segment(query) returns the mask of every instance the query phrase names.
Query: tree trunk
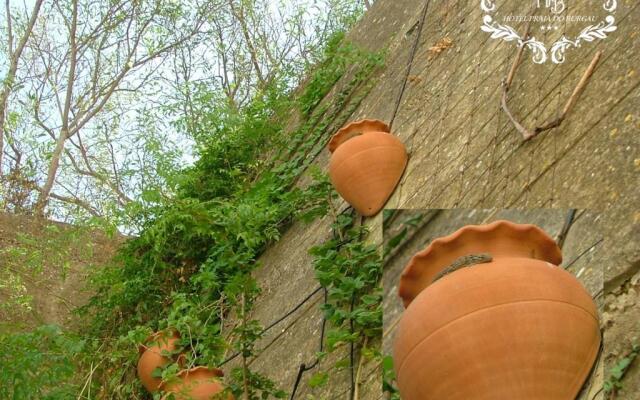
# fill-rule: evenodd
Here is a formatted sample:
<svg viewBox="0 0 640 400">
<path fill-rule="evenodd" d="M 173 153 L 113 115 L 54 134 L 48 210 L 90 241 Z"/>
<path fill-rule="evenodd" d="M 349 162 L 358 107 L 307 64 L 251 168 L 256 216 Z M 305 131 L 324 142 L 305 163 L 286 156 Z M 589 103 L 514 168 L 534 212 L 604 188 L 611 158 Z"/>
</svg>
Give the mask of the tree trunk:
<svg viewBox="0 0 640 400">
<path fill-rule="evenodd" d="M 36 214 L 40 216 L 44 216 L 44 209 L 47 204 L 49 196 L 54 185 L 59 166 L 60 159 L 64 149 L 66 141 L 69 137 L 69 115 L 72 101 L 73 91 L 73 83 L 75 78 L 75 74 L 77 59 L 77 53 L 76 36 L 78 9 L 78 1 L 74 0 L 72 6 L 72 18 L 69 37 L 70 41 L 70 58 L 64 109 L 62 115 L 62 127 L 60 131 L 48 170 L 47 177 L 45 184 L 40 191 L 35 210 Z"/>
<path fill-rule="evenodd" d="M 35 215 L 44 216 L 44 210 L 47 204 L 49 196 L 53 187 L 59 166 L 61 155 L 62 155 L 67 137 L 66 131 L 62 131 L 56 142 L 56 146 L 52 154 L 51 162 L 50 162 L 47 175 L 47 179 L 39 194 L 35 209 Z"/>
<path fill-rule="evenodd" d="M 0 185 L 2 182 L 3 172 L 3 168 L 4 142 L 4 129 L 6 114 L 7 93 L 4 89 L 0 95 Z"/>
</svg>

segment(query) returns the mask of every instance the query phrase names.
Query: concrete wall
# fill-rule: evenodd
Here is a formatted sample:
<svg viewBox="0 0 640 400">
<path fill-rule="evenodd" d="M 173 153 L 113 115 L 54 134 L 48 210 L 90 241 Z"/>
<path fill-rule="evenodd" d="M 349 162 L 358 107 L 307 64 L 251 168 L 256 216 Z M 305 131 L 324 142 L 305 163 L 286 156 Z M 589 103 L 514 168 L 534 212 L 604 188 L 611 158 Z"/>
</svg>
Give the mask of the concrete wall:
<svg viewBox="0 0 640 400">
<path fill-rule="evenodd" d="M 515 219 L 526 217 L 555 233 L 568 208 L 596 210 L 582 212 L 565 247 L 566 260 L 602 238 L 571 270 L 576 274 L 584 268 L 581 277 L 592 291 L 605 284 L 606 294 L 600 297 L 606 321 L 604 364 L 612 364 L 640 334 L 637 324 L 638 308 L 624 305 L 634 303 L 638 280 L 633 278 L 640 269 L 640 212 L 638 205 L 640 161 L 640 72 L 638 68 L 640 49 L 640 3 L 634 0 L 620 0 L 616 15 L 618 30 L 605 40 L 585 44 L 581 49 L 570 51 L 565 64 L 533 64 L 527 52 L 514 80 L 509 101 L 513 113 L 528 127 L 553 119 L 568 97 L 597 50 L 604 54 L 580 101 L 561 126 L 524 143 L 500 108 L 501 81 L 507 74 L 516 53 L 514 44 L 492 39 L 480 30 L 482 15 L 478 1 L 446 1 L 378 0 L 349 35 L 353 41 L 371 50 L 387 49 L 386 66 L 377 78 L 377 84 L 349 119 L 374 118 L 390 121 L 403 86 L 415 40 L 417 44 L 406 87 L 392 129 L 411 151 L 408 168 L 386 208 L 407 209 L 449 208 L 552 208 L 558 211 L 512 213 Z M 266 324 L 285 313 L 317 287 L 307 250 L 330 235 L 328 217 L 309 225 L 295 224 L 262 257 L 258 278 L 265 290 L 252 316 Z M 321 293 L 267 334 L 258 347 L 264 349 L 251 365 L 275 380 L 286 390 L 291 390 L 301 363 L 312 364 L 317 350 L 321 319 Z M 350 386 L 349 370 L 332 372 L 329 387 L 310 389 L 307 383 L 310 377 L 348 355 L 346 349 L 304 375 L 296 399 L 347 399 Z M 377 363 L 364 367 L 361 399 L 377 399 L 382 397 Z M 634 367 L 629 373 L 629 388 L 617 397 L 631 399 L 640 379 L 640 367 Z M 593 10 L 593 2 L 572 2 L 572 14 Z M 499 12 L 515 10 L 522 2 L 498 2 Z M 313 162 L 326 170 L 329 153 L 324 149 Z M 438 53 L 431 48 L 447 37 L 452 45 Z M 427 3 L 425 27 L 418 38 L 417 24 Z M 365 222 L 380 232 L 381 221 L 380 215 Z M 535 35 L 550 43 L 561 31 Z M 398 311 L 385 304 L 385 321 Z M 492 213 L 479 210 L 472 219 L 487 218 Z M 326 133 L 326 141 L 339 126 L 331 126 Z M 628 300 L 620 306 L 616 303 L 621 296 Z M 596 378 L 602 380 L 601 369 Z"/>
</svg>

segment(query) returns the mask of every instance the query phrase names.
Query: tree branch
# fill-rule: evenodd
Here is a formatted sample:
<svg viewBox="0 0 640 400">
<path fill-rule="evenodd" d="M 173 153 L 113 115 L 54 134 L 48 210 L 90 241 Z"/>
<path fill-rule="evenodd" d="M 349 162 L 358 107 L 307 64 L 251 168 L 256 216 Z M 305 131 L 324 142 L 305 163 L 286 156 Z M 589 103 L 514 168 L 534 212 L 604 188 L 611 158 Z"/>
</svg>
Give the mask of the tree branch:
<svg viewBox="0 0 640 400">
<path fill-rule="evenodd" d="M 77 59 L 76 32 L 77 28 L 78 6 L 78 0 L 72 0 L 72 16 L 71 25 L 69 29 L 70 51 L 69 69 L 68 73 L 64 107 L 62 117 L 62 125 L 51 159 L 49 166 L 45 183 L 40 193 L 36 204 L 35 211 L 37 215 L 44 215 L 44 209 L 54 184 L 58 169 L 60 160 L 64 147 L 66 141 L 69 137 L 69 112 L 72 104 L 73 88 Z"/>
<path fill-rule="evenodd" d="M 13 37 L 12 22 L 10 6 L 10 0 L 6 0 L 5 4 L 6 10 L 7 27 L 8 33 L 8 56 L 9 66 L 8 71 L 4 79 L 0 96 L 0 179 L 3 175 L 3 163 L 5 127 L 7 108 L 7 102 L 13 86 L 18 68 L 18 64 L 28 40 L 32 33 L 43 0 L 36 0 L 30 18 L 14 52 L 13 47 Z"/>
<path fill-rule="evenodd" d="M 502 82 L 502 88 L 501 107 L 518 132 L 522 134 L 524 141 L 530 140 L 542 132 L 560 126 L 566 117 L 571 111 L 580 97 L 591 77 L 602 55 L 602 51 L 597 52 L 574 89 L 571 95 L 561 113 L 558 117 L 540 126 L 538 126 L 530 130 L 525 127 L 514 117 L 507 104 L 507 96 L 509 91 L 517 69 L 520 64 L 525 45 L 521 45 L 519 49 L 510 69 L 508 76 Z M 524 36 L 526 41 L 529 36 L 529 25 L 527 25 L 526 32 Z"/>
</svg>

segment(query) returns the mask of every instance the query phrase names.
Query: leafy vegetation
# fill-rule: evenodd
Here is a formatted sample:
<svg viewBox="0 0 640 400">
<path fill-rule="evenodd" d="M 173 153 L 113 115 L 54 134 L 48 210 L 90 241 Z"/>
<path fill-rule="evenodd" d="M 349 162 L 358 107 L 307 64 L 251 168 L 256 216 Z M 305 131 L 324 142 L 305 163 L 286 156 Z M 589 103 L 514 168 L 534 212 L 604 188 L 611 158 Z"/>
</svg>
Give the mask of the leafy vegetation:
<svg viewBox="0 0 640 400">
<path fill-rule="evenodd" d="M 390 355 L 385 355 L 382 361 L 383 379 L 383 391 L 386 395 L 388 400 L 400 400 L 400 396 L 399 391 L 395 385 L 395 381 L 396 377 L 393 363 L 393 359 Z"/>
<path fill-rule="evenodd" d="M 39 399 L 52 400 L 74 398 L 79 388 L 74 382 L 75 370 L 74 366 L 76 357 L 83 351 L 84 341 L 77 337 L 62 333 L 58 327 L 48 325 L 39 327 L 32 332 L 11 334 L 0 334 L 0 375 L 0 398 L 7 399 Z"/>
<path fill-rule="evenodd" d="M 326 350 L 320 354 L 320 359 L 324 358 L 341 346 L 349 344 L 360 350 L 360 360 L 355 379 L 356 387 L 359 383 L 359 374 L 364 358 L 380 357 L 377 353 L 371 349 L 374 342 L 378 343 L 382 333 L 382 290 L 380 286 L 382 271 L 381 259 L 377 247 L 364 241 L 368 232 L 365 226 L 357 225 L 352 215 L 336 215 L 332 228 L 335 233 L 333 238 L 309 250 L 314 258 L 314 265 L 317 279 L 327 291 L 327 301 L 323 306 L 324 315 L 330 327 L 327 333 L 327 343 Z M 328 375 L 319 373 L 310 380 L 310 386 L 319 386 L 328 383 Z M 341 359 L 332 367 L 339 369 L 345 365 Z"/>
<path fill-rule="evenodd" d="M 312 110 L 316 107 L 327 93 L 344 73 L 348 66 L 347 64 L 350 59 L 349 55 L 354 52 L 355 48 L 351 44 L 343 45 L 344 32 L 337 32 L 328 40 L 319 64 L 316 69 L 312 71 L 311 75 L 305 85 L 305 92 L 300 96 L 299 107 L 302 113 L 308 116 Z"/>
<path fill-rule="evenodd" d="M 397 232 L 391 232 L 394 234 L 389 238 L 385 237 L 385 243 L 383 253 L 385 260 L 389 257 L 393 250 L 403 243 L 407 237 L 410 231 L 416 228 L 421 223 L 425 216 L 423 213 L 416 213 L 416 214 L 407 218 L 398 225 L 402 228 Z M 394 216 L 394 214 L 398 210 L 384 210 L 383 213 L 384 219 L 383 223 L 386 236 L 389 222 Z"/>
<path fill-rule="evenodd" d="M 77 313 L 86 326 L 79 336 L 50 327 L 2 336 L 0 393 L 2 398 L 35 399 L 107 398 L 112 399 L 150 398 L 136 377 L 137 347 L 149 334 L 171 328 L 181 333 L 177 353 L 184 353 L 184 366 L 174 362 L 155 373 L 164 380 L 174 379 L 181 368 L 201 365 L 216 367 L 238 355 L 231 374 L 224 381 L 234 396 L 249 399 L 285 398 L 288 393 L 265 376 L 251 370 L 249 360 L 261 352 L 255 345 L 265 331 L 259 322 L 250 318 L 252 308 L 261 291 L 252 274 L 259 267 L 258 258 L 268 245 L 280 239 L 283 230 L 294 220 L 310 221 L 329 212 L 335 194 L 326 176 L 309 166 L 324 147 L 330 131 L 345 122 L 374 84 L 371 75 L 383 63 L 383 55 L 366 52 L 347 42 L 342 29 L 329 36 L 325 48 L 311 55 L 306 73 L 309 78 L 298 91 L 291 88 L 298 72 L 282 61 L 269 72 L 257 68 L 258 82 L 252 82 L 250 66 L 243 89 L 224 81 L 222 87 L 194 83 L 179 87 L 182 97 L 161 107 L 162 112 L 181 115 L 171 124 L 196 142 L 198 159 L 192 166 L 176 172 L 178 153 L 167 152 L 161 136 L 153 134 L 143 140 L 145 155 L 157 170 L 155 174 L 136 179 L 134 174 L 119 175 L 114 161 L 115 178 L 132 181 L 149 179 L 153 184 L 141 184 L 139 198 L 127 199 L 117 181 L 114 187 L 102 168 L 94 174 L 83 144 L 65 157 L 82 156 L 87 165 L 74 166 L 98 179 L 102 188 L 113 189 L 122 201 L 118 204 L 103 203 L 94 208 L 124 214 L 137 234 L 126 242 L 110 265 L 95 272 L 90 281 L 96 295 Z M 330 292 L 330 302 L 323 308 L 332 328 L 327 339 L 330 350 L 346 342 L 358 342 L 360 347 L 379 334 L 381 323 L 378 260 L 375 248 L 362 242 L 366 230 L 341 216 L 335 222 L 343 240 L 331 241 L 314 250 L 319 280 Z M 241 2 L 235 16 L 241 24 L 258 20 L 257 10 L 250 2 Z M 146 112 L 141 122 L 154 129 L 154 113 Z M 343 77 L 329 104 L 321 102 Z M 9 382 L 21 382 L 19 392 L 1 392 L 12 386 Z M 297 128 L 291 129 L 292 111 L 299 112 Z M 73 205 L 90 210 L 94 209 L 77 197 Z M 19 205 L 28 207 L 35 198 L 28 194 Z M 105 220 L 99 214 L 89 221 L 94 225 Z M 257 57 L 270 57 L 265 54 L 246 54 L 247 61 Z M 303 184 L 301 176 L 306 172 L 314 179 Z M 48 255 L 16 252 L 15 257 Z M 352 12 L 344 21 L 352 23 L 356 14 Z M 37 370 L 39 379 L 26 379 Z M 73 17 L 79 11 L 63 9 Z M 16 368 L 4 368 L 11 361 Z M 32 346 L 25 352 L 20 346 Z"/>
<path fill-rule="evenodd" d="M 368 232 L 364 226 L 354 226 L 353 217 L 339 214 L 333 226 L 338 236 L 310 250 L 314 258 L 314 266 L 317 278 L 321 285 L 328 289 L 328 301 L 323 308 L 326 318 L 333 328 L 327 333 L 327 343 L 329 352 L 341 344 L 356 341 L 360 342 L 365 340 L 380 337 L 382 325 L 381 292 L 379 285 L 382 269 L 376 246 L 364 243 L 363 239 Z"/>
<path fill-rule="evenodd" d="M 0 332 L 7 331 L 17 331 L 23 329 L 24 322 L 17 323 L 26 319 L 34 312 L 34 287 L 42 287 L 45 282 L 50 282 L 52 272 L 62 282 L 70 272 L 72 260 L 82 260 L 90 264 L 93 253 L 90 242 L 80 239 L 89 232 L 84 226 L 71 229 L 64 229 L 55 224 L 37 224 L 30 229 L 37 230 L 37 234 L 28 230 L 18 230 L 12 239 L 11 243 L 0 248 L 0 258 L 2 262 L 2 268 L 0 272 L 0 295 L 3 300 L 0 304 Z M 55 266 L 55 270 L 45 271 L 45 265 Z"/>
<path fill-rule="evenodd" d="M 632 349 L 610 369 L 608 377 L 604 383 L 604 391 L 606 396 L 613 398 L 618 391 L 623 388 L 622 380 L 634 361 L 640 353 L 640 345 L 633 345 Z"/>
</svg>

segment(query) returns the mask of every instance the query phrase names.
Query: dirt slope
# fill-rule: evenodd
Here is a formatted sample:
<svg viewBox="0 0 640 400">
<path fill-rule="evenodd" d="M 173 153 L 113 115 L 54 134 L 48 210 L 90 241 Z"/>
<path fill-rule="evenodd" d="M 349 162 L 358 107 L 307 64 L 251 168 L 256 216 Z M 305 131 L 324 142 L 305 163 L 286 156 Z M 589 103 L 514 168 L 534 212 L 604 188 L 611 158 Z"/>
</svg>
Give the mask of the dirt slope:
<svg viewBox="0 0 640 400">
<path fill-rule="evenodd" d="M 65 224 L 37 219 L 25 216 L 0 213 L 0 278 L 5 284 L 0 291 L 0 330 L 6 328 L 5 322 L 10 322 L 14 329 L 27 328 L 42 324 L 55 324 L 68 327 L 75 321 L 70 311 L 86 302 L 90 295 L 86 288 L 86 279 L 90 268 L 98 268 L 108 262 L 114 254 L 122 238 L 111 239 L 99 234 Z M 8 276 L 18 277 L 11 286 Z M 26 303 L 19 300 L 26 298 Z"/>
</svg>

